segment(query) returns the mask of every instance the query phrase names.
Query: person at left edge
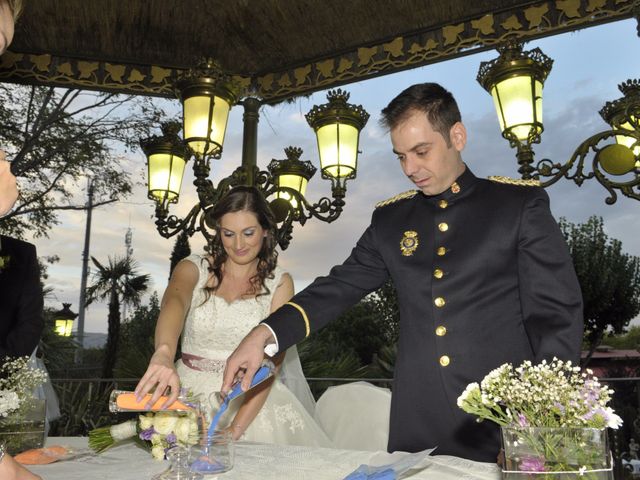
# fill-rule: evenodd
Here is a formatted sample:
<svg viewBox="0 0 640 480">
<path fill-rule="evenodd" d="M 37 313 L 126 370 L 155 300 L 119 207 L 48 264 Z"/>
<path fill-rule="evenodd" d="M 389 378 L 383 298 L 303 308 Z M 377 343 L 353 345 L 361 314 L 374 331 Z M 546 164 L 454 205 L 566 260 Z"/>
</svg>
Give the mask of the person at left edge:
<svg viewBox="0 0 640 480">
<path fill-rule="evenodd" d="M 10 170 L 10 164 L 6 161 L 5 154 L 0 145 L 0 217 L 7 214 L 13 206 L 18 196 L 18 191 L 15 177 Z M 0 3 L 0 55 L 3 54 L 13 38 L 14 30 L 14 21 L 17 17 L 21 7 L 21 2 L 14 0 L 10 2 L 3 0 Z"/>
<path fill-rule="evenodd" d="M 37 260 L 36 247 L 32 244 L 6 236 L 0 234 L 0 358 L 26 356 L 31 355 L 39 342 L 44 325 L 43 316 L 43 297 L 40 279 L 39 265 Z"/>
<path fill-rule="evenodd" d="M 22 9 L 22 0 L 0 0 L 0 55 L 4 52 L 13 38 L 14 24 Z M 9 164 L 5 159 L 5 153 L 0 149 L 0 217 L 6 214 L 13 206 L 17 198 L 18 192 L 15 178 L 9 168 Z M 34 474 L 17 462 L 12 456 L 5 452 L 4 442 L 0 442 L 0 479 L 5 480 L 41 480 L 40 476 Z M 11 329 L 11 325 L 4 325 L 8 318 L 4 316 L 5 298 L 2 293 L 5 288 L 0 284 L 0 362 L 6 354 L 4 347 L 6 334 Z M 31 349 L 32 351 L 39 340 L 42 329 L 42 324 L 34 337 L 29 339 L 26 343 L 31 343 L 35 338 L 35 344 Z M 31 246 L 35 256 L 35 246 Z M 0 283 L 2 275 L 0 270 Z M 40 285 L 38 276 L 38 286 Z M 30 355 L 30 351 L 25 355 Z"/>
</svg>

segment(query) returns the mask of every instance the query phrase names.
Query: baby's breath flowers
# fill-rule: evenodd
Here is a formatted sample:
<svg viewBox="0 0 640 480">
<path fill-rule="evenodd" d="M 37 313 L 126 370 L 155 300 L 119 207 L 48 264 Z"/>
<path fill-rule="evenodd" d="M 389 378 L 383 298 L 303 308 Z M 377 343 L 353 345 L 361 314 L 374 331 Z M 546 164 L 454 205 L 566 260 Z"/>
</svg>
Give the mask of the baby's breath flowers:
<svg viewBox="0 0 640 480">
<path fill-rule="evenodd" d="M 28 366 L 29 357 L 20 357 L 15 359 L 4 362 L 0 367 L 0 417 L 5 417 L 11 414 L 19 414 L 23 410 L 31 406 L 30 403 L 34 396 L 34 390 L 40 385 L 45 382 L 47 378 L 46 373 L 39 369 Z"/>
<path fill-rule="evenodd" d="M 555 358 L 549 364 L 546 360 L 535 366 L 528 360 L 516 368 L 509 364 L 505 364 L 487 374 L 480 384 L 471 382 L 457 400 L 458 406 L 466 412 L 478 417 L 479 421 L 484 419 L 493 421 L 501 426 L 524 427 L 582 427 L 602 429 L 607 427 L 617 429 L 622 423 L 622 419 L 607 406 L 614 391 L 601 384 L 590 369 L 583 371 L 569 361 L 564 362 Z"/>
</svg>

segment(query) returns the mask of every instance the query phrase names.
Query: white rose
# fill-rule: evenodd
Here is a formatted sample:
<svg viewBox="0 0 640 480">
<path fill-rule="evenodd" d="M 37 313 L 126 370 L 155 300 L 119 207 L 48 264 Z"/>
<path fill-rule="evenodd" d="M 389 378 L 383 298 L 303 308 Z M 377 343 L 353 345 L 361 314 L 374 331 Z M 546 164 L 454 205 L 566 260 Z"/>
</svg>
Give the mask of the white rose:
<svg viewBox="0 0 640 480">
<path fill-rule="evenodd" d="M 195 418 L 188 416 L 182 416 L 178 421 L 175 427 L 174 433 L 178 441 L 183 444 L 189 445 L 193 445 L 197 443 L 198 435 L 198 426 Z"/>
<path fill-rule="evenodd" d="M 153 433 L 151 437 L 151 441 L 152 445 L 162 445 L 164 436 L 157 433 Z"/>
<path fill-rule="evenodd" d="M 139 417 L 139 421 L 140 429 L 142 430 L 146 430 L 153 426 L 153 415 L 149 414 L 150 415 L 140 415 Z"/>
<path fill-rule="evenodd" d="M 161 445 L 156 445 L 152 447 L 151 453 L 153 458 L 157 460 L 164 460 L 165 454 L 164 449 Z"/>
<path fill-rule="evenodd" d="M 169 412 L 160 412 L 155 415 L 155 418 L 153 424 L 155 431 L 163 435 L 167 435 L 173 431 L 178 420 L 178 418 L 176 415 Z"/>
</svg>

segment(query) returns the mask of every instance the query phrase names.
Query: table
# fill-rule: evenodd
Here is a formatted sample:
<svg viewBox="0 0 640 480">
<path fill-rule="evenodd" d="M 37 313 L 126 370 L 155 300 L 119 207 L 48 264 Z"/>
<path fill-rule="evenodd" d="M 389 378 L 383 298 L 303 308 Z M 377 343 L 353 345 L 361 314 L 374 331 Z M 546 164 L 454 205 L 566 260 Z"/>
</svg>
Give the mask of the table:
<svg viewBox="0 0 640 480">
<path fill-rule="evenodd" d="M 228 472 L 208 479 L 231 480 L 340 480 L 362 464 L 386 464 L 393 458 L 387 452 L 372 452 L 238 442 L 235 447 L 234 468 Z M 124 443 L 98 455 L 88 455 L 72 460 L 29 468 L 46 480 L 146 480 L 168 468 L 168 462 L 153 460 L 150 454 L 133 443 Z M 481 463 L 450 456 L 435 456 L 431 458 L 428 467 L 404 478 L 415 480 L 500 480 L 500 470 L 495 464 Z M 81 449 L 87 449 L 87 437 L 52 437 L 47 440 L 47 445 L 63 445 Z"/>
</svg>

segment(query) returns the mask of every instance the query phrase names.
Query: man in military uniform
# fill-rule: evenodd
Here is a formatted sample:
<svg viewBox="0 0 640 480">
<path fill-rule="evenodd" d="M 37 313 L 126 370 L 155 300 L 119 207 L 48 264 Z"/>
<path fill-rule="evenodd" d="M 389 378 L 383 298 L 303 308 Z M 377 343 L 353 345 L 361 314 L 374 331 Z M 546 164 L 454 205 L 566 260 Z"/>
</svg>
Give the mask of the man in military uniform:
<svg viewBox="0 0 640 480">
<path fill-rule="evenodd" d="M 319 278 L 251 332 L 228 360 L 223 391 L 245 370 L 244 388 L 262 359 L 264 346 L 275 341 L 279 350 L 285 349 L 339 316 L 347 308 L 392 278 L 397 290 L 400 313 L 400 331 L 393 389 L 388 450 L 415 451 L 437 446 L 436 452 L 475 460 L 495 462 L 500 447 L 498 427 L 488 422 L 480 423 L 457 407 L 456 400 L 470 382 L 478 382 L 489 372 L 507 361 L 517 366 L 526 359 L 536 362 L 555 357 L 578 362 L 583 329 L 581 294 L 567 246 L 550 212 L 546 191 L 521 181 L 493 181 L 477 178 L 460 158 L 467 136 L 454 97 L 440 85 L 427 83 L 411 86 L 392 101 L 382 113 L 401 167 L 417 189 L 380 203 L 373 213 L 372 221 L 345 262 L 333 268 L 327 277 Z"/>
</svg>

